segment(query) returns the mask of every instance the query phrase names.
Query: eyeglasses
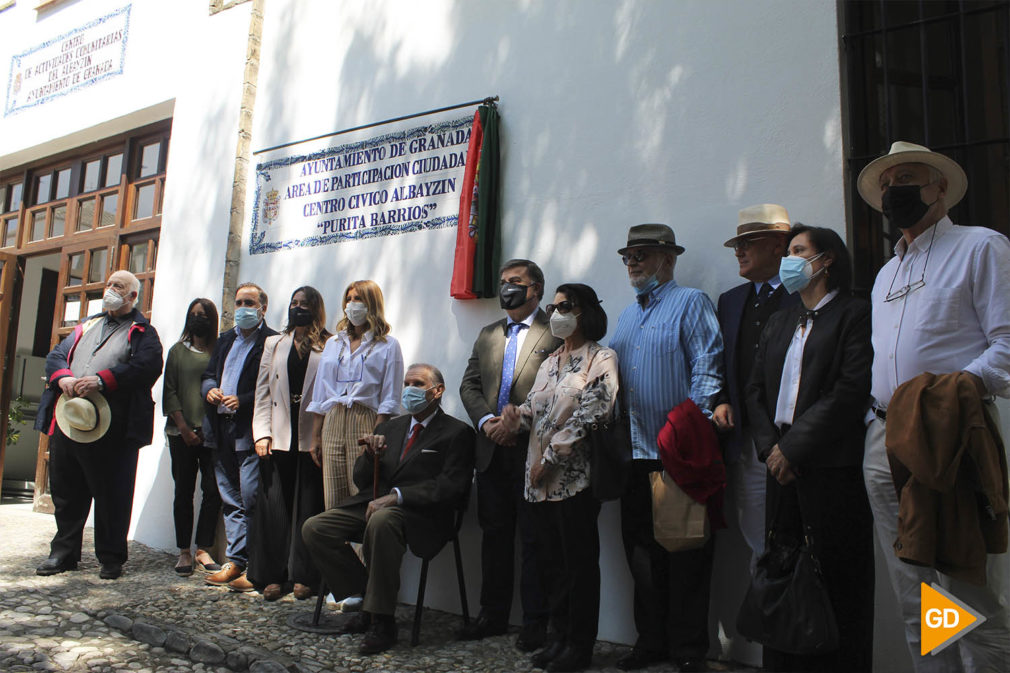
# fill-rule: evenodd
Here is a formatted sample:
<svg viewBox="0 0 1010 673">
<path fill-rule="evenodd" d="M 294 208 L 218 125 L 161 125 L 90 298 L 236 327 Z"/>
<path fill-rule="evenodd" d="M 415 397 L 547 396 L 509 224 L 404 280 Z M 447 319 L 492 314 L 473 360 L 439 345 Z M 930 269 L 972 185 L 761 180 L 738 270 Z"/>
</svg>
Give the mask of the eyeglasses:
<svg viewBox="0 0 1010 673">
<path fill-rule="evenodd" d="M 571 301 L 566 300 L 556 304 L 549 304 L 545 307 L 545 311 L 548 316 L 552 315 L 556 309 L 558 311 L 562 314 L 568 314 L 575 306 Z"/>
<path fill-rule="evenodd" d="M 756 241 L 767 240 L 768 237 L 764 236 L 757 236 L 759 237 L 744 238 L 739 240 L 733 245 L 733 249 L 736 251 L 744 252 L 750 248 Z"/>
<path fill-rule="evenodd" d="M 629 266 L 631 262 L 640 263 L 649 257 L 651 253 L 648 251 L 641 251 L 626 255 L 622 255 L 622 261 L 625 266 Z"/>
<path fill-rule="evenodd" d="M 917 290 L 925 286 L 925 274 L 933 242 L 936 232 L 936 225 L 933 225 L 933 231 L 922 270 L 922 274 L 919 280 L 904 286 L 896 290 L 892 288 L 900 268 L 900 262 L 896 269 L 884 300 L 885 303 L 894 301 L 900 299 Z"/>
</svg>

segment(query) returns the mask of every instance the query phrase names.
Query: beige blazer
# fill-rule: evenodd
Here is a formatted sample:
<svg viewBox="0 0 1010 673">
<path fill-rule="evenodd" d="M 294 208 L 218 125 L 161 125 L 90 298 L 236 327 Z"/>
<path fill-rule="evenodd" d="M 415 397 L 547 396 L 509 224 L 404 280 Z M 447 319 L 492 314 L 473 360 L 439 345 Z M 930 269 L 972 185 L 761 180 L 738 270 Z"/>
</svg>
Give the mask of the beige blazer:
<svg viewBox="0 0 1010 673">
<path fill-rule="evenodd" d="M 268 337 L 264 344 L 256 386 L 253 420 L 253 437 L 255 442 L 266 437 L 271 439 L 271 451 L 290 451 L 291 430 L 289 382 L 287 376 L 287 360 L 294 342 L 290 333 Z M 313 415 L 304 411 L 311 401 L 315 378 L 321 352 L 310 351 L 302 393 L 298 423 L 299 451 L 310 451 L 313 426 Z"/>
</svg>

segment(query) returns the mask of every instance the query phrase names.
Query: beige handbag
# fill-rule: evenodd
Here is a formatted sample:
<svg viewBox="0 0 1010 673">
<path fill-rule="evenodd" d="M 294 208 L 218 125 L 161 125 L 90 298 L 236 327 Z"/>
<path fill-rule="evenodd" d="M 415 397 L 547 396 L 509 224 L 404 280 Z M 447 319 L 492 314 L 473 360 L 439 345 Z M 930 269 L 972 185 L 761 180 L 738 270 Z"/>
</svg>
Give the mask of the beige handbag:
<svg viewBox="0 0 1010 673">
<path fill-rule="evenodd" d="M 708 539 L 710 532 L 706 505 L 697 502 L 681 489 L 664 470 L 650 473 L 654 535 L 657 542 L 670 552 L 696 549 L 702 547 Z"/>
</svg>

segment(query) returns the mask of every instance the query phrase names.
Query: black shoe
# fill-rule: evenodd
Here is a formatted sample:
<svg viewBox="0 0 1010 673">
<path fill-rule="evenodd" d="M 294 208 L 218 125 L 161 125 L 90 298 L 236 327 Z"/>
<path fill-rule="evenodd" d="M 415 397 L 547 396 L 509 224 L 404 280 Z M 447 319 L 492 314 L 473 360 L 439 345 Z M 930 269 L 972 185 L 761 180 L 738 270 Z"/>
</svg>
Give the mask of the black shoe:
<svg viewBox="0 0 1010 673">
<path fill-rule="evenodd" d="M 505 634 L 508 628 L 507 621 L 493 621 L 484 615 L 480 615 L 478 618 L 463 627 L 457 635 L 457 640 L 467 641 L 470 640 L 478 640 L 489 637 Z"/>
<path fill-rule="evenodd" d="M 581 648 L 570 645 L 566 645 L 560 654 L 547 665 L 546 670 L 550 672 L 566 673 L 571 672 L 582 671 L 590 667 L 592 658 L 592 648 Z"/>
<path fill-rule="evenodd" d="M 548 664 L 559 656 L 564 649 L 565 645 L 563 639 L 558 639 L 551 642 L 548 646 L 537 652 L 531 658 L 531 662 L 534 667 L 539 668 L 547 668 Z"/>
<path fill-rule="evenodd" d="M 122 564 L 111 562 L 109 563 L 102 563 L 100 569 L 99 575 L 100 579 L 109 580 L 114 580 L 118 578 L 122 575 Z"/>
<path fill-rule="evenodd" d="M 516 646 L 520 651 L 527 652 L 532 652 L 543 647 L 546 641 L 546 625 L 542 622 L 538 621 L 525 624 L 522 628 L 519 635 L 516 640 Z"/>
<path fill-rule="evenodd" d="M 666 656 L 664 653 L 635 648 L 630 652 L 617 660 L 616 665 L 617 668 L 625 671 L 642 669 L 652 664 L 666 660 Z"/>
<path fill-rule="evenodd" d="M 397 627 L 394 615 L 375 615 L 368 630 L 364 635 L 358 649 L 358 653 L 362 655 L 373 655 L 390 649 L 397 643 Z"/>
<path fill-rule="evenodd" d="M 75 561 L 69 561 L 52 556 L 41 563 L 36 569 L 36 575 L 43 576 L 49 576 L 61 573 L 67 571 L 77 570 L 79 564 Z"/>
<path fill-rule="evenodd" d="M 338 632 L 340 634 L 363 634 L 368 631 L 372 623 L 371 614 L 363 611 L 354 614 L 350 619 L 345 622 Z"/>
<path fill-rule="evenodd" d="M 704 659 L 696 658 L 680 658 L 674 661 L 681 673 L 696 673 L 708 671 L 707 665 Z"/>
</svg>

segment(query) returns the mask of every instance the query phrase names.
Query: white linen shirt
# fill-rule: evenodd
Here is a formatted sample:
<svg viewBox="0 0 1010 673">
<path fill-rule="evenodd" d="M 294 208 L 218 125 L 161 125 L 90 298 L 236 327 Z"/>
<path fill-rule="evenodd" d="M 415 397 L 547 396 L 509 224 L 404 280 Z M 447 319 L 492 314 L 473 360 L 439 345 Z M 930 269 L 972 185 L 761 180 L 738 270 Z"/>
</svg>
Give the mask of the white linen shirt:
<svg viewBox="0 0 1010 673">
<path fill-rule="evenodd" d="M 902 237 L 894 248 L 895 255 L 878 273 L 872 292 L 872 342 L 874 353 L 872 369 L 872 395 L 878 408 L 885 410 L 897 386 L 924 372 L 942 374 L 966 371 L 980 377 L 989 393 L 1010 398 L 1010 241 L 1003 235 L 984 227 L 955 226 L 947 216 L 938 223 L 915 238 L 909 246 Z M 922 276 L 925 267 L 924 286 L 890 302 L 884 301 L 888 293 L 916 283 Z M 932 238 L 932 247 L 927 264 L 926 256 Z"/>
<path fill-rule="evenodd" d="M 776 406 L 774 422 L 777 427 L 781 428 L 785 425 L 792 425 L 795 417 L 795 409 L 798 398 L 799 387 L 802 371 L 802 364 L 805 345 L 812 328 L 810 317 L 805 317 L 796 327 L 784 361 Z M 835 289 L 825 295 L 812 310 L 817 312 L 838 295 L 839 290 Z"/>
<path fill-rule="evenodd" d="M 356 402 L 375 410 L 377 414 L 396 415 L 400 409 L 400 396 L 404 372 L 404 364 L 399 343 L 391 336 L 387 335 L 384 341 L 375 340 L 371 331 L 365 333 L 357 349 L 351 353 L 349 337 L 345 330 L 327 340 L 319 362 L 313 392 L 313 400 L 306 408 L 307 412 L 324 415 L 338 403 L 349 408 Z"/>
</svg>

